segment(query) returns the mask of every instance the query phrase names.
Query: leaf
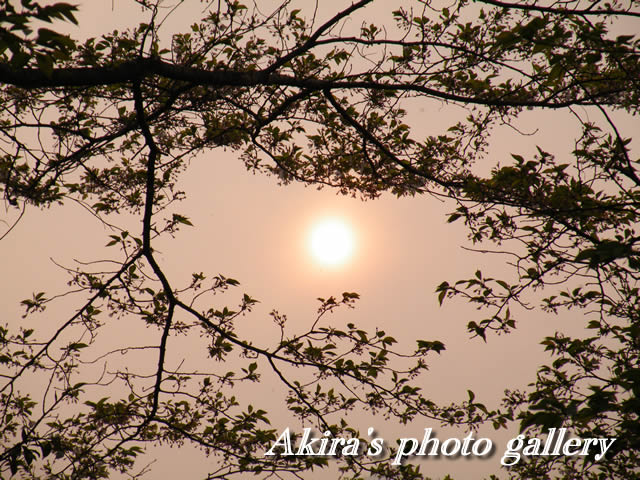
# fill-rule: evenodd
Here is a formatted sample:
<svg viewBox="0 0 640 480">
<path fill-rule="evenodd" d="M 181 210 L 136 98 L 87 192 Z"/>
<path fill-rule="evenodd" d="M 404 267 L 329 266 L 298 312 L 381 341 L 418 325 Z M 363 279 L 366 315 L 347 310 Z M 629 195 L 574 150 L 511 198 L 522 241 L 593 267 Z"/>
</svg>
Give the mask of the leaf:
<svg viewBox="0 0 640 480">
<path fill-rule="evenodd" d="M 563 65 L 559 63 L 554 65 L 550 71 L 547 76 L 549 84 L 550 83 L 555 83 L 563 77 L 565 73 L 565 69 Z"/>
<path fill-rule="evenodd" d="M 52 447 L 51 443 L 47 441 L 48 442 L 43 442 L 39 445 L 42 453 L 42 458 L 44 458 L 48 456 L 51 452 L 52 451 Z"/>
<path fill-rule="evenodd" d="M 53 61 L 52 56 L 39 54 L 35 57 L 39 68 L 44 74 L 46 76 L 50 78 L 53 72 Z"/>
<path fill-rule="evenodd" d="M 448 216 L 447 223 L 452 223 L 462 217 L 463 216 L 459 213 L 454 213 Z"/>
<path fill-rule="evenodd" d="M 172 219 L 173 217 L 173 223 L 179 223 L 184 224 L 189 226 L 193 226 L 193 225 L 188 218 L 179 214 L 173 214 Z"/>
<path fill-rule="evenodd" d="M 439 354 L 440 352 L 446 350 L 445 346 L 442 342 L 438 341 L 433 341 L 417 340 L 418 349 L 423 350 L 430 351 L 434 351 Z"/>
<path fill-rule="evenodd" d="M 527 414 L 520 424 L 520 432 L 524 432 L 529 428 L 535 426 L 542 427 L 543 429 L 556 428 L 561 427 L 563 422 L 563 418 L 560 414 L 552 412 L 543 411 L 531 414 Z"/>
<path fill-rule="evenodd" d="M 447 293 L 447 291 L 443 289 L 439 294 L 438 297 L 438 301 L 440 306 L 442 305 Z"/>
</svg>

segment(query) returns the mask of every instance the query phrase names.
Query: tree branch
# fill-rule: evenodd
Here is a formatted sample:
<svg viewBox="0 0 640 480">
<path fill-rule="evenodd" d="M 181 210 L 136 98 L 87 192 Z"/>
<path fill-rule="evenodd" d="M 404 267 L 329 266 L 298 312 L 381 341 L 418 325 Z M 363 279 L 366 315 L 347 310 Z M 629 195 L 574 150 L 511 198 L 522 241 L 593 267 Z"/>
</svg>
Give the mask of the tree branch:
<svg viewBox="0 0 640 480">
<path fill-rule="evenodd" d="M 311 78 L 304 78 L 272 73 L 265 71 L 210 70 L 173 64 L 156 57 L 136 59 L 113 66 L 55 68 L 48 74 L 37 68 L 12 68 L 6 64 L 0 64 L 0 83 L 9 84 L 25 89 L 100 86 L 112 85 L 138 81 L 154 76 L 210 87 L 252 87 L 266 85 L 295 87 L 312 91 L 321 91 L 327 89 L 355 90 L 360 89 L 412 92 L 443 100 L 466 104 L 513 107 L 534 107 L 558 109 L 576 105 L 595 105 L 594 100 L 584 96 L 569 100 L 553 101 L 545 98 L 524 100 L 516 98 L 511 99 L 503 95 L 498 98 L 460 95 L 412 83 L 389 83 L 367 80 L 342 80 Z M 608 102 L 606 96 L 620 92 L 619 88 L 598 93 L 600 98 L 595 99 L 600 104 Z"/>
<path fill-rule="evenodd" d="M 529 11 L 533 11 L 563 15 L 594 16 L 615 15 L 636 17 L 640 18 L 640 12 L 610 9 L 593 9 L 589 8 L 585 9 L 573 9 L 549 7 L 520 3 L 514 3 L 504 2 L 497 0 L 478 0 L 482 3 L 505 8 Z"/>
</svg>

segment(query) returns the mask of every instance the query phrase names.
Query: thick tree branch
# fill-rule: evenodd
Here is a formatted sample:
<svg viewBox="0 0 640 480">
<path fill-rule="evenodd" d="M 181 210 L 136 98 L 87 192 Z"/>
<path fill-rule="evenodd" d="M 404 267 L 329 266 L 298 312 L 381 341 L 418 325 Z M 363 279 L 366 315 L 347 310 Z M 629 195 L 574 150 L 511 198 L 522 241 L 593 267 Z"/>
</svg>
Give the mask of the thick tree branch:
<svg viewBox="0 0 640 480">
<path fill-rule="evenodd" d="M 311 91 L 321 91 L 327 89 L 360 90 L 385 90 L 416 93 L 438 99 L 466 104 L 513 107 L 535 107 L 557 109 L 578 105 L 594 105 L 594 99 L 582 96 L 569 100 L 554 101 L 544 98 L 518 99 L 502 95 L 498 98 L 462 95 L 413 83 L 401 83 L 364 80 L 341 80 L 314 78 L 301 78 L 262 71 L 209 70 L 172 64 L 159 58 L 137 58 L 114 66 L 103 67 L 55 68 L 48 75 L 40 69 L 30 68 L 15 69 L 5 64 L 0 64 L 0 83 L 10 84 L 20 88 L 50 88 L 104 86 L 133 82 L 156 76 L 197 85 L 213 87 L 252 87 L 266 85 L 295 87 Z M 599 94 L 604 97 L 621 92 L 616 88 Z M 607 100 L 595 98 L 601 103 Z"/>
</svg>

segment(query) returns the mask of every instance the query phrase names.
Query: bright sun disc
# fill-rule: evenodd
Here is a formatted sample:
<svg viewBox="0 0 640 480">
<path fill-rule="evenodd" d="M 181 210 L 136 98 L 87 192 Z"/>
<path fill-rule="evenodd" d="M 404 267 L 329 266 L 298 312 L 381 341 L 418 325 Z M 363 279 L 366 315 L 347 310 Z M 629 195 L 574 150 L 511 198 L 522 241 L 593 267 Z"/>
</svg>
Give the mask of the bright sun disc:
<svg viewBox="0 0 640 480">
<path fill-rule="evenodd" d="M 313 255 L 318 262 L 326 265 L 333 266 L 338 265 L 346 261 L 352 254 L 354 245 L 352 232 L 348 226 L 340 220 L 334 219 L 328 219 L 320 222 L 312 229 L 311 236 L 311 250 Z"/>
</svg>

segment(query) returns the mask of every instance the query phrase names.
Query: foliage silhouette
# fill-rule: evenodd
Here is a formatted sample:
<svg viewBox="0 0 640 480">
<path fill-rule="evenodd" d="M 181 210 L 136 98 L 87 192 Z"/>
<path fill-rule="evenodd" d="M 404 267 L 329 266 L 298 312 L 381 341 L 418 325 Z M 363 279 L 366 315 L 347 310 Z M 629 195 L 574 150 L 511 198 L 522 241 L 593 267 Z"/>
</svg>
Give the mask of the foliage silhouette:
<svg viewBox="0 0 640 480">
<path fill-rule="evenodd" d="M 85 300 L 47 339 L 28 329 L 0 328 L 2 375 L 0 472 L 25 478 L 107 478 L 116 471 L 138 476 L 135 464 L 145 445 L 190 443 L 221 460 L 208 477 L 221 479 L 252 471 L 266 478 L 302 478 L 307 471 L 329 464 L 325 457 L 262 456 L 266 447 L 278 437 L 264 411 L 233 395 L 232 387 L 273 374 L 288 391 L 287 408 L 299 419 L 333 435 L 361 437 L 348 423 L 349 412 L 361 408 L 406 422 L 420 416 L 439 422 L 473 428 L 489 421 L 498 429 L 516 420 L 529 436 L 563 425 L 575 436 L 618 438 L 605 462 L 581 457 L 535 457 L 509 468 L 510 478 L 632 478 L 638 474 L 640 363 L 638 212 L 640 193 L 638 162 L 614 115 L 638 116 L 640 72 L 637 37 L 616 33 L 629 21 L 638 32 L 639 2 L 508 3 L 489 0 L 438 5 L 416 0 L 412 7 L 392 8 L 378 25 L 367 20 L 375 1 L 361 0 L 316 21 L 314 10 L 284 2 L 268 13 L 232 0 L 205 2 L 207 15 L 187 32 L 166 35 L 159 1 L 139 0 L 145 21 L 124 32 L 114 32 L 83 41 L 35 24 L 77 20 L 75 6 L 22 1 L 20 8 L 6 4 L 0 18 L 2 106 L 0 184 L 8 208 L 45 207 L 74 199 L 106 222 L 127 211 L 142 217 L 142 232 L 133 233 L 113 225 L 109 246 L 118 250 L 117 261 L 70 270 L 70 288 Z M 464 221 L 474 243 L 496 243 L 512 260 L 514 280 L 493 279 L 478 271 L 470 278 L 438 286 L 439 301 L 459 295 L 489 312 L 485 319 L 469 321 L 468 332 L 489 342 L 491 333 L 507 333 L 515 328 L 514 307 L 534 308 L 538 289 L 547 295 L 537 307 L 552 312 L 583 308 L 589 334 L 579 338 L 559 333 L 543 340 L 554 361 L 540 367 L 535 384 L 528 391 L 508 391 L 501 408 L 488 408 L 474 399 L 442 407 L 423 395 L 416 377 L 427 368 L 427 357 L 445 348 L 438 340 L 419 340 L 413 350 L 396 349 L 396 340 L 384 332 L 322 327 L 316 321 L 306 333 L 290 334 L 283 314 L 271 314 L 281 337 L 274 345 L 256 345 L 237 335 L 233 321 L 250 312 L 255 300 L 245 294 L 237 307 L 212 307 L 211 295 L 238 285 L 232 278 L 194 273 L 189 285 L 176 285 L 157 262 L 153 241 L 192 222 L 167 208 L 184 196 L 178 180 L 190 157 L 221 146 L 236 151 L 249 170 L 275 175 L 281 183 L 302 182 L 372 199 L 387 191 L 399 196 L 430 193 L 457 203 L 448 221 Z M 550 109 L 571 111 L 580 132 L 569 155 L 543 151 L 528 157 L 516 152 L 483 176 L 475 166 L 487 165 L 491 127 L 511 124 L 527 109 Z M 83 366 L 99 335 L 117 317 L 135 318 L 158 331 L 148 345 L 132 345 L 106 355 L 115 368 L 96 382 L 84 379 Z M 420 140 L 405 121 L 409 103 L 459 105 L 467 109 L 464 119 Z M 342 478 L 424 478 L 417 465 L 391 466 L 385 459 L 347 456 L 335 458 Z M 203 351 L 218 363 L 207 372 L 170 371 L 166 364 L 170 338 L 186 334 L 201 338 Z M 155 373 L 150 376 L 118 366 L 114 358 L 138 350 L 155 352 Z M 322 299 L 317 319 L 340 306 L 353 306 L 357 293 Z M 38 314 L 56 299 L 41 291 L 23 302 L 26 315 Z M 35 398 L 22 386 L 27 378 L 46 378 L 43 397 Z M 109 398 L 115 386 L 126 391 L 119 399 Z"/>
</svg>

